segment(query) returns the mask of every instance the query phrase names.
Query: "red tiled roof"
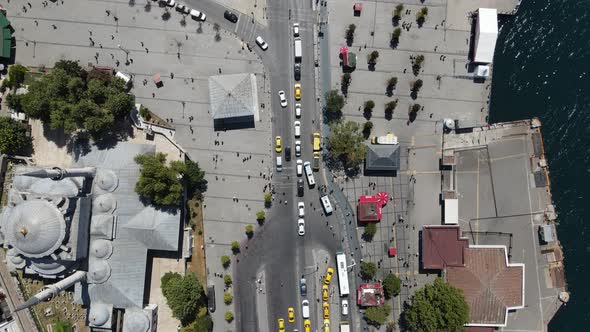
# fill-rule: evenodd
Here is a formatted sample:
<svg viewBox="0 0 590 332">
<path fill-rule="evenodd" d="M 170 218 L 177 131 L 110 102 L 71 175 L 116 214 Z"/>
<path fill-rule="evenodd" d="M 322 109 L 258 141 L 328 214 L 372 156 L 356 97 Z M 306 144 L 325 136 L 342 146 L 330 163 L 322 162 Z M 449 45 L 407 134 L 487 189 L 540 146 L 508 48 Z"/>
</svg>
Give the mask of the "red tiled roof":
<svg viewBox="0 0 590 332">
<path fill-rule="evenodd" d="M 364 307 L 374 306 L 378 306 L 384 304 L 384 292 L 381 283 L 362 283 L 357 290 L 357 304 Z"/>
<path fill-rule="evenodd" d="M 371 221 L 375 221 L 377 222 L 381 220 L 382 214 L 381 210 L 382 210 L 381 204 L 379 200 L 379 197 L 375 195 L 376 196 L 359 196 L 358 211 L 357 216 L 358 214 L 359 221 L 364 222 Z"/>
<path fill-rule="evenodd" d="M 468 239 L 460 237 L 460 231 L 459 226 L 424 226 L 422 234 L 422 253 L 421 260 L 424 269 L 442 269 L 447 266 L 463 266 L 464 261 L 463 256 L 463 249 L 468 247 Z"/>
<path fill-rule="evenodd" d="M 446 267 L 446 278 L 449 283 L 458 288 L 463 290 L 465 297 L 470 309 L 470 324 L 476 325 L 485 324 L 499 326 L 505 326 L 507 313 L 508 310 L 522 308 L 524 304 L 523 294 L 524 280 L 524 264 L 507 264 L 506 247 L 478 247 L 472 246 L 464 250 L 464 267 L 454 266 Z"/>
</svg>

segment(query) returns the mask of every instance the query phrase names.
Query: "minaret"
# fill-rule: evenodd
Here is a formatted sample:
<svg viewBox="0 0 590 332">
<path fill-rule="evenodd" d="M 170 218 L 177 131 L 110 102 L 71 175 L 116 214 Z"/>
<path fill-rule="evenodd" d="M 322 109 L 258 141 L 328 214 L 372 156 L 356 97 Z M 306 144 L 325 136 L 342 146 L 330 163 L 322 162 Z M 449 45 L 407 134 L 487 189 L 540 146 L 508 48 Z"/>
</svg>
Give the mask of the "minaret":
<svg viewBox="0 0 590 332">
<path fill-rule="evenodd" d="M 57 181 L 67 177 L 94 177 L 96 173 L 96 167 L 70 168 L 63 169 L 59 167 L 54 167 L 52 168 L 45 168 L 21 174 L 21 175 L 42 178 L 50 178 Z"/>
<path fill-rule="evenodd" d="M 67 289 L 76 283 L 85 280 L 87 272 L 85 271 L 78 271 L 54 284 L 48 285 L 43 288 L 40 292 L 34 295 L 30 298 L 24 303 L 18 306 L 15 310 L 15 312 L 31 307 L 41 302 L 52 298 L 64 290 Z"/>
</svg>

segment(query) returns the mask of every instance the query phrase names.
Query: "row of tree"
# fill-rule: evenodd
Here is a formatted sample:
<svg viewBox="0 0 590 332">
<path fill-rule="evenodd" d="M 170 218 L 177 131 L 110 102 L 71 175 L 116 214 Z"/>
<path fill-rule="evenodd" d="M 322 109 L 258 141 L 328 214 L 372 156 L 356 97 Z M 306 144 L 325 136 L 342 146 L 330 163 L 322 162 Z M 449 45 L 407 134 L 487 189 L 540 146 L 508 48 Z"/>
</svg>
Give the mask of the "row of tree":
<svg viewBox="0 0 590 332">
<path fill-rule="evenodd" d="M 211 317 L 208 315 L 206 305 L 206 297 L 202 286 L 194 273 L 190 273 L 184 276 L 173 272 L 167 272 L 161 279 L 161 289 L 168 305 L 172 311 L 173 316 L 179 320 L 183 326 L 182 332 L 207 332 L 212 330 L 213 324 Z"/>
</svg>

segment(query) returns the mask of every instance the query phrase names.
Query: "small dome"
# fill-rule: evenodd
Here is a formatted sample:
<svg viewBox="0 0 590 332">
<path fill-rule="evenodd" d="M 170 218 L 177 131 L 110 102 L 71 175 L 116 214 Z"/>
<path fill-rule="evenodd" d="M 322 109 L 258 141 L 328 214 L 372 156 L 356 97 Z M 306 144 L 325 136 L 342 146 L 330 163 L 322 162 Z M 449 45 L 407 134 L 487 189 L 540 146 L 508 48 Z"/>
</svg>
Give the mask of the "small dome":
<svg viewBox="0 0 590 332">
<path fill-rule="evenodd" d="M 10 262 L 15 266 L 19 268 L 20 268 L 24 267 L 25 263 L 25 262 L 24 258 L 20 255 L 12 248 L 7 251 L 7 256 Z"/>
<path fill-rule="evenodd" d="M 101 169 L 98 173 L 95 179 L 95 182 L 99 188 L 107 192 L 113 192 L 118 186 L 119 180 L 117 176 L 113 171 Z"/>
<path fill-rule="evenodd" d="M 150 321 L 147 315 L 143 311 L 133 310 L 135 311 L 130 311 L 125 314 L 124 319 L 124 332 L 147 332 L 150 326 Z"/>
<path fill-rule="evenodd" d="M 28 190 L 35 179 L 33 177 L 25 176 L 15 176 L 13 180 L 12 184 L 14 188 L 21 192 L 24 192 L 29 191 Z"/>
<path fill-rule="evenodd" d="M 65 223 L 62 213 L 52 204 L 43 200 L 30 200 L 22 203 L 9 210 L 9 215 L 7 219 L 5 235 L 9 244 L 15 248 L 15 250 L 26 257 L 42 257 L 50 255 L 59 248 L 65 236 Z"/>
<path fill-rule="evenodd" d="M 108 214 L 112 213 L 115 209 L 117 205 L 115 198 L 112 194 L 104 194 L 102 195 L 98 195 L 93 201 L 93 212 L 100 214 Z"/>
<path fill-rule="evenodd" d="M 88 318 L 91 325 L 98 326 L 102 326 L 106 323 L 107 323 L 111 315 L 107 306 L 99 303 L 100 304 L 92 304 L 91 308 L 90 309 L 89 316 Z"/>
<path fill-rule="evenodd" d="M 101 260 L 96 260 L 91 262 L 88 273 L 88 281 L 91 283 L 104 283 L 110 276 L 111 272 L 111 268 L 107 261 Z"/>
<path fill-rule="evenodd" d="M 100 240 L 96 240 L 92 241 L 90 251 L 93 256 L 97 258 L 104 259 L 109 258 L 112 253 L 113 249 L 111 241 L 99 239 Z"/>
</svg>

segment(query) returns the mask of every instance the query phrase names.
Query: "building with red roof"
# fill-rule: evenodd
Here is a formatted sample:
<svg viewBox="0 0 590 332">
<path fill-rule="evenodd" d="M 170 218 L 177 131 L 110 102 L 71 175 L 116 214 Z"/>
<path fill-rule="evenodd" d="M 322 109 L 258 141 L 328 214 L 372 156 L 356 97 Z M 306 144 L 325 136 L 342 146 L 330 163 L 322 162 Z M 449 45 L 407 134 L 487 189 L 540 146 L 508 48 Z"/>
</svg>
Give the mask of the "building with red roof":
<svg viewBox="0 0 590 332">
<path fill-rule="evenodd" d="M 381 283 L 362 283 L 357 290 L 357 304 L 362 307 L 381 306 L 384 302 L 384 293 L 383 288 Z"/>
<path fill-rule="evenodd" d="M 364 195 L 360 196 L 358 202 L 358 208 L 357 214 L 359 222 L 379 222 L 382 217 L 382 207 L 386 204 L 389 199 L 389 195 L 385 192 L 380 192 L 375 195 L 368 196 Z"/>
</svg>

